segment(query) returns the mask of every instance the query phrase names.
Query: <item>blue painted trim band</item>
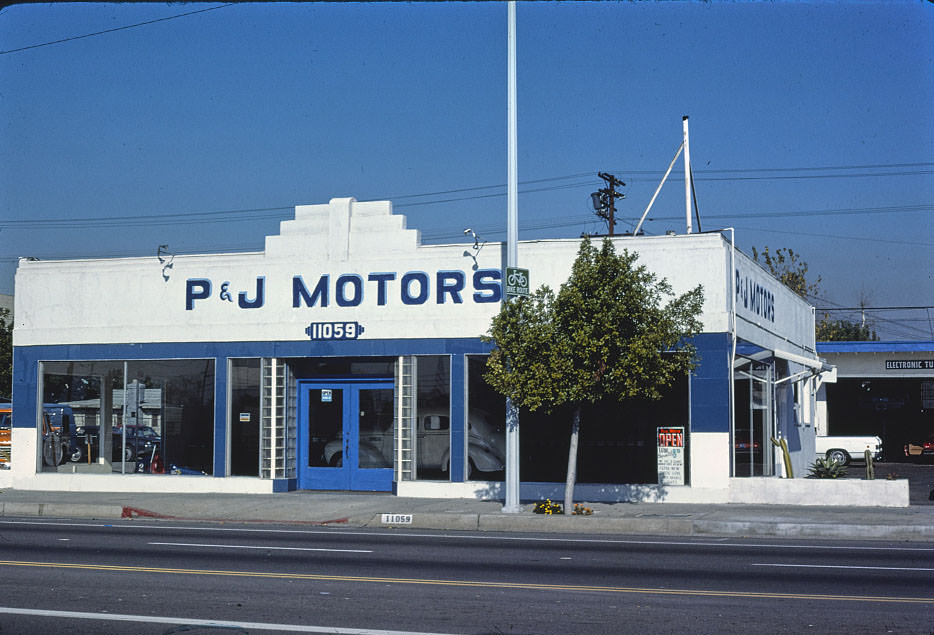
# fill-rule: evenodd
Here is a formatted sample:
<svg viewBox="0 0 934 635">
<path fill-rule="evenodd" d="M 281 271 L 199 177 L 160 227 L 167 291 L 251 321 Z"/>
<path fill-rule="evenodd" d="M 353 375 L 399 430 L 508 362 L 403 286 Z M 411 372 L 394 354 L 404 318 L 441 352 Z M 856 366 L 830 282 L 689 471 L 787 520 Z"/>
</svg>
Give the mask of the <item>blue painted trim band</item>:
<svg viewBox="0 0 934 635">
<path fill-rule="evenodd" d="M 730 371 L 732 347 L 730 335 L 726 332 L 725 333 L 700 334 L 694 338 L 693 342 L 697 350 L 698 364 L 690 378 L 690 419 L 692 432 L 728 432 L 730 425 Z"/>
<path fill-rule="evenodd" d="M 227 410 L 227 400 L 228 363 L 226 358 L 215 359 L 214 370 L 215 375 L 214 422 L 213 471 L 213 477 L 223 477 L 228 475 L 227 454 L 228 415 Z"/>
<path fill-rule="evenodd" d="M 852 353 L 921 352 L 934 352 L 934 341 L 892 342 L 860 341 L 862 342 L 817 342 L 817 353 Z"/>
<path fill-rule="evenodd" d="M 463 482 L 466 476 L 465 463 L 466 418 L 465 385 L 466 360 L 465 355 L 451 355 L 450 374 L 450 402 L 451 424 L 449 428 L 450 432 L 450 468 L 449 477 L 452 482 Z"/>
<path fill-rule="evenodd" d="M 281 493 L 291 491 L 295 491 L 297 488 L 297 479 L 275 478 L 277 479 L 273 479 L 273 493 Z"/>
</svg>

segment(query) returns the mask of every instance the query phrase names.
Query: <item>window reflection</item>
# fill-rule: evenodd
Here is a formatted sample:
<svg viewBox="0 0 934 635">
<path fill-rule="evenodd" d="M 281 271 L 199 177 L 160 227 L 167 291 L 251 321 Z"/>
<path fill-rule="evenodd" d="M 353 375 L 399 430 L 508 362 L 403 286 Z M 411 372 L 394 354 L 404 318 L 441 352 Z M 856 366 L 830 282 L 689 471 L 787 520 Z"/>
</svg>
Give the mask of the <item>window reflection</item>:
<svg viewBox="0 0 934 635">
<path fill-rule="evenodd" d="M 450 459 L 450 356 L 420 356 L 415 358 L 417 367 L 417 377 L 416 381 L 417 393 L 416 443 L 417 447 L 417 479 L 448 480 Z M 442 417 L 449 424 L 441 426 Z"/>
<path fill-rule="evenodd" d="M 468 451 L 467 476 L 469 480 L 505 480 L 505 398 L 490 387 L 483 377 L 488 356 L 472 355 L 467 357 L 468 393 L 467 405 L 468 415 L 468 431 L 467 435 Z"/>
<path fill-rule="evenodd" d="M 213 470 L 214 360 L 135 360 L 126 362 L 117 361 L 47 362 L 42 364 L 43 394 L 43 410 L 49 418 L 52 434 L 59 433 L 62 449 L 60 461 L 43 459 L 43 471 L 200 474 L 211 474 Z M 43 433 L 43 444 L 51 446 L 46 437 L 47 433 Z"/>
</svg>

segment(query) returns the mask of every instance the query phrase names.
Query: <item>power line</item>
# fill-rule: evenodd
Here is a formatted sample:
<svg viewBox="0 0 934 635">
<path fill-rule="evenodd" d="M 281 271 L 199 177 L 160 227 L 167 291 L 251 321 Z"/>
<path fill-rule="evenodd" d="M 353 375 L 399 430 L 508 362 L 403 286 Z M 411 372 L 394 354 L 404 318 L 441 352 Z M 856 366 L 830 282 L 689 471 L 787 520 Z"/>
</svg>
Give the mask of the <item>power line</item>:
<svg viewBox="0 0 934 635">
<path fill-rule="evenodd" d="M 13 49 L 0 51 L 0 55 L 15 53 L 42 47 L 69 42 L 73 41 L 139 27 L 198 14 L 228 7 L 233 5 L 233 2 L 222 5 L 193 11 L 172 16 L 168 16 L 134 24 L 108 29 L 87 34 L 69 37 L 53 41 L 46 42 Z"/>
<path fill-rule="evenodd" d="M 927 306 L 892 306 L 872 307 L 868 306 L 862 307 L 848 307 L 818 308 L 815 310 L 826 311 L 867 311 L 890 310 L 925 310 L 934 308 L 934 304 Z"/>
<path fill-rule="evenodd" d="M 697 170 L 696 174 L 762 173 L 769 172 L 807 172 L 875 169 L 913 168 L 924 167 L 934 167 L 934 162 L 911 162 L 907 163 L 873 164 L 864 164 L 833 166 L 806 166 L 771 168 L 714 169 L 705 169 Z M 665 171 L 655 170 L 634 171 L 621 169 L 617 171 L 629 174 L 638 174 L 642 175 L 663 174 Z"/>
<path fill-rule="evenodd" d="M 402 195 L 373 197 L 364 200 L 385 200 L 398 201 L 488 190 L 503 190 L 484 194 L 405 203 L 399 206 L 400 209 L 462 201 L 501 197 L 505 196 L 505 184 L 495 184 Z M 84 224 L 102 223 L 94 226 L 105 226 L 109 223 L 141 225 L 153 222 L 153 216 L 134 215 L 83 219 L 35 219 L 19 221 L 0 221 L 0 227 L 34 228 L 44 226 L 74 227 Z M 934 204 L 851 209 L 818 210 L 794 212 L 760 212 L 755 215 L 761 217 L 805 216 L 843 214 L 899 213 L 934 210 Z M 740 173 L 836 170 L 852 170 L 872 168 L 917 167 L 934 166 L 933 162 L 865 165 L 780 168 L 761 168 L 726 170 L 698 170 L 695 174 L 716 173 Z M 595 180 L 592 172 L 588 172 L 520 181 L 520 185 L 535 185 L 571 180 L 574 182 L 534 188 L 525 188 L 520 193 L 525 194 L 578 188 L 593 187 Z M 193 216 L 235 215 L 281 211 L 289 209 L 294 205 L 248 209 L 177 213 L 161 215 L 165 219 L 178 219 L 184 222 L 201 222 Z M 749 213 L 705 215 L 708 219 L 749 218 Z M 655 171 L 622 171 L 631 174 L 663 174 Z M 674 220 L 674 217 L 655 217 L 649 220 Z"/>
<path fill-rule="evenodd" d="M 844 240 L 865 241 L 877 243 L 884 243 L 904 245 L 925 246 L 934 246 L 934 243 L 886 239 L 870 237 L 846 236 L 831 234 L 812 232 L 800 232 L 783 230 L 756 228 L 745 226 L 734 226 L 734 229 L 752 232 L 773 233 L 789 235 L 823 238 L 831 238 L 839 240 Z"/>
<path fill-rule="evenodd" d="M 825 210 L 808 210 L 793 212 L 788 211 L 754 212 L 704 215 L 706 219 L 765 218 L 794 217 L 803 216 L 858 215 L 896 213 L 929 212 L 934 210 L 934 204 L 920 204 L 914 205 L 861 208 L 840 208 Z M 679 220 L 683 216 L 659 216 L 657 217 L 650 217 L 646 220 Z"/>
<path fill-rule="evenodd" d="M 190 224 L 216 222 L 220 216 L 227 220 L 253 220 L 270 216 L 282 216 L 281 212 L 294 210 L 294 205 L 275 207 L 176 213 L 157 215 L 132 215 L 105 217 L 94 217 L 82 219 L 41 219 L 14 221 L 0 221 L 0 227 L 14 229 L 30 229 L 49 226 L 63 228 L 86 227 Z M 230 216 L 250 215 L 235 219 L 229 218 Z"/>
</svg>

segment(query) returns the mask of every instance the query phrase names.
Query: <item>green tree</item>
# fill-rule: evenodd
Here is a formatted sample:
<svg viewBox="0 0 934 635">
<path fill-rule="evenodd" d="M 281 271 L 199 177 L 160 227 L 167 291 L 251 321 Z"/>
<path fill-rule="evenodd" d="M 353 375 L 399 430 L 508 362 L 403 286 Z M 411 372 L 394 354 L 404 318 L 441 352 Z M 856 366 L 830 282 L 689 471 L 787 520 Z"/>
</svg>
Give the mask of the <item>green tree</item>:
<svg viewBox="0 0 934 635">
<path fill-rule="evenodd" d="M 644 266 L 636 264 L 637 255 L 624 250 L 617 255 L 612 242 L 606 238 L 599 250 L 586 237 L 582 242 L 570 276 L 555 295 L 546 285 L 539 288 L 532 296 L 505 303 L 492 322 L 487 339 L 494 342 L 485 378 L 495 390 L 510 398 L 516 406 L 534 411 L 543 408 L 547 413 L 567 403 L 573 407 L 565 496 L 565 513 L 571 513 L 577 468 L 577 451 L 581 422 L 581 405 L 608 398 L 620 401 L 636 397 L 658 399 L 676 378 L 694 369 L 695 351 L 689 340 L 702 328 L 698 318 L 704 300 L 701 286 L 675 298 L 668 281 L 659 279 Z"/>
<path fill-rule="evenodd" d="M 799 255 L 789 248 L 781 248 L 772 253 L 766 245 L 761 254 L 752 246 L 753 258 L 765 267 L 770 273 L 791 290 L 806 300 L 818 294 L 821 277 L 817 276 L 816 280 L 809 282 L 807 277 L 808 271 L 808 264 L 800 259 Z"/>
<path fill-rule="evenodd" d="M 13 363 L 12 336 L 13 324 L 12 315 L 8 309 L 0 309 L 0 399 L 12 398 L 12 379 L 13 375 L 12 371 Z"/>
<path fill-rule="evenodd" d="M 879 337 L 874 329 L 869 325 L 843 319 L 832 320 L 829 314 L 825 313 L 821 321 L 816 324 L 816 341 L 878 341 Z"/>
<path fill-rule="evenodd" d="M 753 256 L 756 261 L 765 266 L 770 273 L 791 290 L 807 301 L 819 295 L 821 279 L 820 275 L 812 282 L 808 280 L 808 264 L 800 259 L 800 255 L 789 248 L 780 248 L 771 253 L 766 245 L 760 255 L 755 247 L 752 247 Z M 815 324 L 815 336 L 817 341 L 877 341 L 878 337 L 872 326 L 843 319 L 832 320 L 828 313 L 824 313 L 822 319 Z"/>
</svg>

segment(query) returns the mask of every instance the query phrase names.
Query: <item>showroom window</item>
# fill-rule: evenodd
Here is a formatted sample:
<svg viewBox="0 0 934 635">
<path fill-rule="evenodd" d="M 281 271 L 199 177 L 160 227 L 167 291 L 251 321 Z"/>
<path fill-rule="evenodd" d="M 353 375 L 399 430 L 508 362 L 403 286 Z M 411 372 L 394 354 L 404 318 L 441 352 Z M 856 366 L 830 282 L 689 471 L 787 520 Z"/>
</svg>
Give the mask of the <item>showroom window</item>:
<svg viewBox="0 0 934 635">
<path fill-rule="evenodd" d="M 230 396 L 229 418 L 230 456 L 230 474 L 237 476 L 260 476 L 260 398 L 261 364 L 260 357 L 251 359 L 231 359 L 228 377 Z"/>
<path fill-rule="evenodd" d="M 468 355 L 467 360 L 467 479 L 501 481 L 505 479 L 505 421 L 506 415 L 505 398 L 490 387 L 483 377 L 489 355 Z"/>
<path fill-rule="evenodd" d="M 416 451 L 417 455 L 416 472 L 417 479 L 436 480 L 449 480 L 450 470 L 450 356 L 416 356 Z"/>
<path fill-rule="evenodd" d="M 47 362 L 41 363 L 43 410 L 49 421 L 39 432 L 42 446 L 42 471 L 102 473 L 213 474 L 214 359 L 158 360 Z"/>
</svg>

